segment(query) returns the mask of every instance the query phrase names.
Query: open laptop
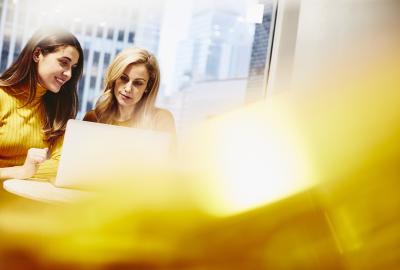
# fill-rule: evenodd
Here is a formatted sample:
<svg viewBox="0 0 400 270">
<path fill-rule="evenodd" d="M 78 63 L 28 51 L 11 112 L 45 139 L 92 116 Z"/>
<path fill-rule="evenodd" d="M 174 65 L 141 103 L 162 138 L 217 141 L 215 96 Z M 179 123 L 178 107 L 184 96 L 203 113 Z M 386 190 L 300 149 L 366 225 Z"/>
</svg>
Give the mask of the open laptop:
<svg viewBox="0 0 400 270">
<path fill-rule="evenodd" d="M 116 126 L 76 120 L 68 120 L 57 176 L 52 183 L 47 180 L 33 179 L 22 180 L 18 179 L 11 179 L 4 181 L 3 186 L 9 192 L 31 199 L 48 202 L 70 202 L 90 195 L 93 191 L 106 188 L 123 187 L 127 182 L 132 187 L 140 188 L 143 182 L 143 176 L 161 167 L 166 163 L 170 153 L 171 139 L 170 134 L 148 130 Z"/>
</svg>

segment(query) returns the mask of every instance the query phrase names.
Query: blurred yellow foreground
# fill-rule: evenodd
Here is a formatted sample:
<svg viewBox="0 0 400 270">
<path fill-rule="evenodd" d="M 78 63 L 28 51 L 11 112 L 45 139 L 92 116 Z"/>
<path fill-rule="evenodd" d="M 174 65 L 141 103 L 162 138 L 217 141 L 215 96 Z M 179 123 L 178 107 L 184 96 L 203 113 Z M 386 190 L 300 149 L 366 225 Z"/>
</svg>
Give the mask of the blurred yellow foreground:
<svg viewBox="0 0 400 270">
<path fill-rule="evenodd" d="M 16 197 L 3 191 L 0 195 L 0 269 L 166 269 L 205 270 L 236 269 L 342 269 L 347 270 L 386 269 L 400 269 L 400 111 L 400 59 L 397 49 L 349 68 L 346 80 L 336 74 L 333 67 L 331 73 L 315 74 L 318 80 L 271 97 L 266 100 L 214 118 L 194 128 L 192 133 L 182 141 L 176 157 L 166 166 L 156 166 L 149 172 L 141 172 L 136 176 L 144 182 L 143 188 L 133 188 L 127 182 L 117 186 L 113 180 L 108 191 L 87 200 L 65 205 L 51 205 Z M 124 172 L 115 172 L 115 180 Z"/>
</svg>

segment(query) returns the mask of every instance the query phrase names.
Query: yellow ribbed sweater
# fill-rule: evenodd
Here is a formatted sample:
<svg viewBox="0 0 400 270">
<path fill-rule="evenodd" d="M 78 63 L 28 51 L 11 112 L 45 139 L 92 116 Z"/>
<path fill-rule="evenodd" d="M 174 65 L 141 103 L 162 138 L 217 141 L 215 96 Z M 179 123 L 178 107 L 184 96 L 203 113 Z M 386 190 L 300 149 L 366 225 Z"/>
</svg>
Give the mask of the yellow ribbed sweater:
<svg viewBox="0 0 400 270">
<path fill-rule="evenodd" d="M 47 90 L 38 85 L 36 95 L 33 102 L 23 107 L 24 99 L 9 94 L 4 88 L 0 88 L 0 168 L 4 167 L 21 166 L 24 162 L 29 148 L 44 148 L 48 147 L 50 151 L 50 159 L 41 164 L 37 172 L 34 176 L 36 178 L 42 178 L 51 179 L 55 177 L 59 161 L 63 137 L 59 138 L 51 148 L 44 140 L 43 123 L 44 112 L 42 98 Z"/>
</svg>

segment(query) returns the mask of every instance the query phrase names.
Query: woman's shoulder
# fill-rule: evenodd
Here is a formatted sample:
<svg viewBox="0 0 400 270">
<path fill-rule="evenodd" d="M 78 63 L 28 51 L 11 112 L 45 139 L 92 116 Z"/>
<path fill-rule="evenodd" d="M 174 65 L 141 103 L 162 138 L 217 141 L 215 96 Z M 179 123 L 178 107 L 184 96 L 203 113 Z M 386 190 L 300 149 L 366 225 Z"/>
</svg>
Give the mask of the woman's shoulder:
<svg viewBox="0 0 400 270">
<path fill-rule="evenodd" d="M 15 100 L 24 101 L 28 98 L 29 94 L 21 87 L 1 86 L 0 87 L 0 98 L 3 103 L 6 100 Z"/>
<path fill-rule="evenodd" d="M 173 120 L 173 116 L 172 114 L 169 110 L 162 108 L 155 108 L 155 114 L 154 112 L 155 117 L 159 117 L 164 118 L 162 117 L 168 118 L 172 118 Z"/>
<path fill-rule="evenodd" d="M 175 123 L 174 118 L 171 112 L 165 109 L 159 108 L 155 108 L 154 116 L 153 119 L 155 126 L 156 129 L 160 131 L 173 132 L 175 132 Z"/>
<path fill-rule="evenodd" d="M 9 93 L 8 94 L 8 89 L 4 87 L 1 87 L 0 85 L 0 98 L 7 98 L 11 97 Z"/>
<path fill-rule="evenodd" d="M 9 93 L 9 89 L 8 89 L 4 87 L 0 87 L 0 111 L 4 112 L 9 110 L 15 107 L 16 105 L 16 98 Z"/>
<path fill-rule="evenodd" d="M 85 115 L 83 119 L 85 121 L 94 122 L 98 122 L 98 120 L 96 114 L 94 110 L 90 110 L 92 111 L 88 111 Z"/>
</svg>

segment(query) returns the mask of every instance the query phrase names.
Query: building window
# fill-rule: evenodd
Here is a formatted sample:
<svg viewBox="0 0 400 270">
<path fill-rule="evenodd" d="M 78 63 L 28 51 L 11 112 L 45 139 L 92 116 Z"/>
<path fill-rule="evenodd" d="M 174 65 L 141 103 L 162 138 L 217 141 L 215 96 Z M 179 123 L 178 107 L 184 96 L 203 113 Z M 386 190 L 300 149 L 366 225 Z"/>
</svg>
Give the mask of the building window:
<svg viewBox="0 0 400 270">
<path fill-rule="evenodd" d="M 93 101 L 89 101 L 85 104 L 87 104 L 87 107 L 86 107 L 88 111 L 93 109 L 93 103 L 94 105 Z"/>
<path fill-rule="evenodd" d="M 93 65 L 97 67 L 99 63 L 100 55 L 100 53 L 96 51 L 95 50 L 93 57 Z"/>
<path fill-rule="evenodd" d="M 84 58 L 86 62 L 89 56 L 89 49 L 85 48 L 84 50 L 83 48 Z M 86 45 L 85 47 L 87 47 Z"/>
<path fill-rule="evenodd" d="M 113 28 L 109 28 L 107 31 L 107 39 L 112 40 L 113 39 L 114 29 Z"/>
<path fill-rule="evenodd" d="M 134 43 L 135 33 L 132 31 L 130 31 L 128 35 L 128 42 L 130 43 Z"/>
<path fill-rule="evenodd" d="M 117 37 L 118 41 L 123 41 L 124 37 L 124 31 L 123 30 L 119 30 L 118 33 L 118 39 Z"/>
<path fill-rule="evenodd" d="M 21 51 L 21 41 L 19 40 L 17 40 L 15 45 L 14 54 L 13 61 L 15 61 L 18 56 L 20 51 Z"/>
<path fill-rule="evenodd" d="M 81 101 L 83 97 L 84 89 L 85 80 L 86 76 L 83 76 L 78 85 L 78 100 Z"/>
<path fill-rule="evenodd" d="M 9 39 L 5 39 L 3 42 L 3 46 L 1 54 L 1 62 L 0 71 L 2 72 L 6 69 L 7 65 L 7 58 L 8 58 L 10 42 Z"/>
<path fill-rule="evenodd" d="M 103 34 L 104 29 L 105 28 L 101 26 L 97 28 L 96 37 L 101 38 Z"/>
<path fill-rule="evenodd" d="M 104 56 L 104 66 L 107 67 L 108 67 L 108 66 L 110 63 L 110 57 L 111 57 L 110 53 L 105 53 Z"/>
<path fill-rule="evenodd" d="M 93 89 L 95 88 L 96 82 L 96 77 L 95 76 L 91 76 L 90 79 L 90 88 Z"/>
</svg>

